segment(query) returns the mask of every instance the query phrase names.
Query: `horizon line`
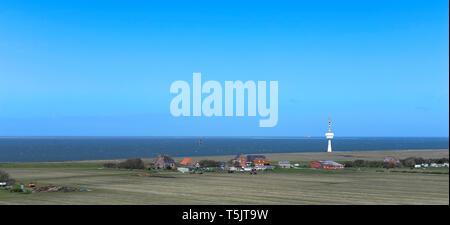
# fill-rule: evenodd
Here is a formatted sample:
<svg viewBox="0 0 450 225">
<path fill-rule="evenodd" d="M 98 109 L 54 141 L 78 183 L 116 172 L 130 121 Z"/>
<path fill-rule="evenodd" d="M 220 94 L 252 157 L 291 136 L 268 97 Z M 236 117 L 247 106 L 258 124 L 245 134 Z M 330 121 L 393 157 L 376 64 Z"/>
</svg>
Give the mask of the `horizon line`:
<svg viewBox="0 0 450 225">
<path fill-rule="evenodd" d="M 175 139 L 184 139 L 221 138 L 236 138 L 241 139 L 248 138 L 255 139 L 259 138 L 264 139 L 293 139 L 300 138 L 298 139 L 319 138 L 326 138 L 323 136 L 263 136 L 137 136 L 139 135 L 133 136 L 74 136 L 70 135 L 68 136 L 0 136 L 0 139 L 5 139 L 9 138 L 14 139 L 47 139 L 56 138 L 54 139 L 63 138 L 71 138 L 75 139 L 80 138 L 80 139 L 84 138 L 88 139 L 95 138 L 123 138 L 146 139 L 156 139 L 160 138 Z M 449 136 L 339 136 L 335 138 L 449 138 Z"/>
</svg>

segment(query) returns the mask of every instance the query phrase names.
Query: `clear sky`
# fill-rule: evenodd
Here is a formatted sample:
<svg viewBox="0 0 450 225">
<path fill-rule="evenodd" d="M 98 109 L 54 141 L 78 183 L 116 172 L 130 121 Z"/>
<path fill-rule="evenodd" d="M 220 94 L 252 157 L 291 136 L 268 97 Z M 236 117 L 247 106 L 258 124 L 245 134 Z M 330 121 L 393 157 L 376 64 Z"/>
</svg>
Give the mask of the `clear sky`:
<svg viewBox="0 0 450 225">
<path fill-rule="evenodd" d="M 449 2 L 445 1 L 244 1 L 43 1 L 2 0 L 0 4 L 0 136 L 323 136 L 327 129 L 327 119 L 332 117 L 335 136 L 449 136 Z M 174 80 L 192 81 L 192 72 L 202 72 L 204 80 L 216 80 L 222 83 L 227 80 L 279 80 L 279 118 L 277 127 L 261 129 L 258 125 L 259 117 L 228 118 L 224 117 L 189 117 L 175 118 L 170 115 L 169 104 L 174 96 L 168 90 Z"/>
</svg>

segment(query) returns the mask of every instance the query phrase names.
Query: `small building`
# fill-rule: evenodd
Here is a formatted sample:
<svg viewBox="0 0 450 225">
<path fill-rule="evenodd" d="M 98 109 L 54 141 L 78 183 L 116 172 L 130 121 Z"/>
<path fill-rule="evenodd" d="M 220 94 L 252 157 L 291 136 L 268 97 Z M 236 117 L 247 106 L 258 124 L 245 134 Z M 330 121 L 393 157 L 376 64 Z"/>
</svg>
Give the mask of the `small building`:
<svg viewBox="0 0 450 225">
<path fill-rule="evenodd" d="M 311 164 L 311 168 L 324 169 L 343 169 L 345 165 L 337 163 L 333 161 L 313 161 Z"/>
<path fill-rule="evenodd" d="M 243 154 L 239 154 L 231 161 L 235 163 L 236 162 L 238 162 L 241 166 L 242 167 L 248 166 L 247 165 L 247 157 Z"/>
<path fill-rule="evenodd" d="M 270 161 L 266 159 L 257 159 L 253 161 L 252 164 L 253 165 L 257 167 L 271 166 L 270 165 Z"/>
<path fill-rule="evenodd" d="M 263 155 L 247 155 L 247 162 L 252 162 L 259 159 L 265 159 L 267 158 Z"/>
<path fill-rule="evenodd" d="M 384 163 L 395 165 L 396 165 L 400 163 L 400 161 L 394 157 L 390 156 L 386 157 L 385 156 Z"/>
<path fill-rule="evenodd" d="M 278 164 L 279 167 L 282 168 L 291 168 L 291 165 L 289 161 L 279 161 Z"/>
<path fill-rule="evenodd" d="M 170 168 L 172 169 L 176 167 L 175 161 L 169 156 L 167 155 L 160 155 L 153 161 L 154 167 L 154 168 L 159 169 L 163 169 Z"/>
<path fill-rule="evenodd" d="M 180 162 L 180 164 L 188 167 L 193 167 L 195 166 L 195 162 L 190 158 L 184 158 L 182 162 Z"/>
<path fill-rule="evenodd" d="M 254 165 L 255 166 L 257 165 L 270 164 L 270 161 L 266 160 L 266 157 L 263 155 L 249 155 L 245 156 L 244 154 L 238 154 L 232 161 L 233 163 L 238 162 L 242 168 L 247 167 Z M 257 161 L 257 160 L 261 160 L 262 161 Z"/>
<path fill-rule="evenodd" d="M 230 163 L 223 162 L 225 163 L 221 163 L 220 168 L 224 170 L 228 170 L 229 167 L 234 166 Z"/>
<path fill-rule="evenodd" d="M 255 161 L 260 160 L 266 160 L 266 157 L 263 155 L 247 155 L 247 159 L 246 166 L 250 166 L 255 165 Z M 257 163 L 258 165 L 262 165 L 263 161 L 258 161 Z M 270 165 L 270 162 L 269 163 Z"/>
</svg>

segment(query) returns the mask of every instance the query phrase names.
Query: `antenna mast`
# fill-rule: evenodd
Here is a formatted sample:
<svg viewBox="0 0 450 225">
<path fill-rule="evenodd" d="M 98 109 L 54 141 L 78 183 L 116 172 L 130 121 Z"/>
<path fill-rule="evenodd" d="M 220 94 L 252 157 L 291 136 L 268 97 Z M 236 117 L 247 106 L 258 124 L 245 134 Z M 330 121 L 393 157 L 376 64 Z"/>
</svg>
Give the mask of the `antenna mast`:
<svg viewBox="0 0 450 225">
<path fill-rule="evenodd" d="M 328 119 L 329 127 L 328 132 L 332 133 L 331 132 L 331 119 L 330 118 Z"/>
</svg>

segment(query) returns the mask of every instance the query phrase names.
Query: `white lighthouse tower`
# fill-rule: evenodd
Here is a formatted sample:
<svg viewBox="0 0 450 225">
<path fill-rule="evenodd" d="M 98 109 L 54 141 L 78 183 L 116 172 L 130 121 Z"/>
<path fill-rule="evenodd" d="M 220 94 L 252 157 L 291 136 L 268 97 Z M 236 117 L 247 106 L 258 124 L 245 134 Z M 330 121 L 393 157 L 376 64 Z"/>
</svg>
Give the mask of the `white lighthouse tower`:
<svg viewBox="0 0 450 225">
<path fill-rule="evenodd" d="M 329 118 L 328 123 L 329 121 L 329 127 L 328 131 L 325 135 L 328 140 L 328 147 L 327 152 L 332 152 L 331 141 L 333 139 L 334 135 L 335 134 L 331 132 L 331 121 Z"/>
</svg>

